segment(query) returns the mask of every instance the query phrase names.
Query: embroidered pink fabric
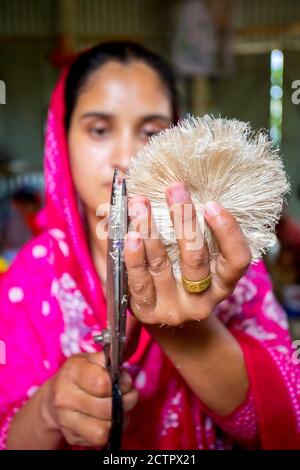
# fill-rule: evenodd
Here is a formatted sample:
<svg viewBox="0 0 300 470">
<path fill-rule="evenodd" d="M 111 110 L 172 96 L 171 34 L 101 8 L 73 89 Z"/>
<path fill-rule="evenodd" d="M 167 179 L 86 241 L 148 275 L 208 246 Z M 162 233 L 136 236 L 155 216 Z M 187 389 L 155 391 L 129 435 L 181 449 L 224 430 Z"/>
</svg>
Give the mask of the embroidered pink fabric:
<svg viewBox="0 0 300 470">
<path fill-rule="evenodd" d="M 6 364 L 0 364 L 0 448 L 5 449 L 10 423 L 17 411 L 45 381 L 55 374 L 67 358 L 76 353 L 97 351 L 92 338 L 105 326 L 105 298 L 90 256 L 69 166 L 67 146 L 63 123 L 65 71 L 52 95 L 48 119 L 45 148 L 46 203 L 43 218 L 48 224 L 43 233 L 27 244 L 9 270 L 0 280 L 0 339 L 6 346 Z M 126 365 L 139 391 L 139 402 L 129 415 L 123 442 L 123 449 L 181 449 L 280 448 L 300 448 L 300 397 L 299 365 L 292 360 L 294 351 L 291 343 L 285 314 L 274 298 L 271 284 L 263 262 L 251 266 L 230 297 L 216 308 L 214 314 L 226 325 L 239 342 L 244 353 L 251 386 L 245 401 L 230 416 L 220 417 L 209 411 L 192 392 L 182 378 L 178 371 L 143 328 L 137 349 Z"/>
</svg>

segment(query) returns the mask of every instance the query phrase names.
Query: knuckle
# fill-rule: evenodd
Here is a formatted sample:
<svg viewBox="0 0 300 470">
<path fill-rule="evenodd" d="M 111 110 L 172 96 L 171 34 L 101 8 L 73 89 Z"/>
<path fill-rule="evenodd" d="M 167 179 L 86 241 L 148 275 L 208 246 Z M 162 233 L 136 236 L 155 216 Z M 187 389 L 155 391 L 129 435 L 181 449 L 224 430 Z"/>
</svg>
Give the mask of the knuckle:
<svg viewBox="0 0 300 470">
<path fill-rule="evenodd" d="M 135 278 L 139 276 L 144 272 L 147 267 L 147 263 L 145 260 L 143 263 L 131 264 L 128 269 L 128 275 L 129 273 L 131 277 Z"/>
<path fill-rule="evenodd" d="M 58 414 L 57 412 L 58 421 L 60 428 L 68 430 L 68 429 L 70 425 L 70 415 L 68 411 L 59 410 Z"/>
<path fill-rule="evenodd" d="M 130 283 L 130 290 L 132 295 L 138 297 L 142 295 L 145 292 L 146 288 L 146 284 L 143 282 L 133 281 L 135 282 Z"/>
<path fill-rule="evenodd" d="M 209 262 L 209 255 L 207 250 L 205 246 L 203 246 L 203 247 L 197 250 L 190 251 L 186 251 L 182 256 L 184 264 L 186 264 L 188 267 L 195 268 L 203 267 L 208 266 Z"/>
<path fill-rule="evenodd" d="M 234 270 L 238 273 L 244 273 L 247 269 L 252 260 L 251 252 L 250 249 L 242 252 L 237 255 L 233 264 L 233 266 Z"/>
<path fill-rule="evenodd" d="M 225 221 L 224 224 L 224 231 L 227 237 L 234 236 L 236 236 L 236 234 L 239 230 L 239 228 L 238 224 L 233 221 Z"/>
<path fill-rule="evenodd" d="M 149 270 L 151 274 L 158 274 L 166 269 L 169 265 L 169 261 L 167 257 L 165 256 L 161 256 L 151 260 L 149 263 Z"/>
<path fill-rule="evenodd" d="M 102 375 L 101 377 L 91 374 L 87 377 L 87 384 L 90 390 L 91 390 L 98 395 L 102 395 L 104 387 Z"/>
<path fill-rule="evenodd" d="M 164 322 L 167 326 L 171 327 L 175 327 L 180 326 L 183 322 L 182 323 L 182 318 L 180 312 L 179 312 L 175 310 L 168 312 L 165 318 Z"/>
<path fill-rule="evenodd" d="M 181 325 L 182 325 L 182 320 L 179 316 L 175 316 L 177 317 L 171 319 L 168 321 L 168 325 L 172 327 L 177 327 Z"/>
<path fill-rule="evenodd" d="M 56 409 L 61 410 L 67 407 L 68 401 L 68 395 L 65 390 L 61 387 L 60 388 L 59 384 L 54 387 L 53 396 L 53 404 Z"/>
<path fill-rule="evenodd" d="M 100 396 L 104 396 L 106 391 L 108 387 L 108 377 L 107 373 L 104 373 L 99 376 L 94 375 L 96 374 L 91 374 L 90 379 L 90 384 L 91 388 L 94 392 L 96 394 Z"/>
<path fill-rule="evenodd" d="M 132 226 L 134 229 L 134 230 L 139 232 L 143 239 L 144 238 L 148 238 L 150 235 L 152 231 L 152 228 L 148 217 L 145 217 L 147 218 L 134 220 L 132 222 Z"/>
<path fill-rule="evenodd" d="M 77 377 L 79 372 L 79 369 L 83 359 L 83 356 L 77 356 L 70 358 L 67 362 L 66 366 L 63 370 L 64 375 L 67 379 L 71 380 Z"/>
</svg>

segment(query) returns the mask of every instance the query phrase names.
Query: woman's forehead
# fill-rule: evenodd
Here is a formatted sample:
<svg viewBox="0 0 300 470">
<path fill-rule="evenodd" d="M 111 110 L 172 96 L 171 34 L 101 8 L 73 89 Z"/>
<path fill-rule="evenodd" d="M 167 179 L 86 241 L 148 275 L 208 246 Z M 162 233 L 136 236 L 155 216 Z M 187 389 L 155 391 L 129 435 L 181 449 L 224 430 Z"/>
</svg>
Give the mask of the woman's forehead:
<svg viewBox="0 0 300 470">
<path fill-rule="evenodd" d="M 101 107 L 103 112 L 115 112 L 127 106 L 134 107 L 137 111 L 142 108 L 146 108 L 148 113 L 155 113 L 171 114 L 171 103 L 165 88 L 157 72 L 146 64 L 140 61 L 135 61 L 125 64 L 114 61 L 110 61 L 101 67 L 91 75 L 80 95 L 77 103 L 82 112 L 88 112 L 90 107 L 94 109 Z"/>
</svg>

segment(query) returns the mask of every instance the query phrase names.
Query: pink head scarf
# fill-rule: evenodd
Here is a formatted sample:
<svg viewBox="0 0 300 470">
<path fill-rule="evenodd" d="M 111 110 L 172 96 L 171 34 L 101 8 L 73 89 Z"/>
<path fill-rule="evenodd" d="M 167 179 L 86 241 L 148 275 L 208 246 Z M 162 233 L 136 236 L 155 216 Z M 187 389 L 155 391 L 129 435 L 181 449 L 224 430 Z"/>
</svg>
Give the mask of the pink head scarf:
<svg viewBox="0 0 300 470">
<path fill-rule="evenodd" d="M 58 228 L 67 234 L 71 246 L 69 256 L 73 258 L 70 262 L 72 265 L 72 271 L 79 273 L 79 279 L 80 287 L 87 297 L 94 311 L 97 312 L 99 308 L 99 303 L 103 302 L 103 292 L 90 257 L 83 221 L 79 212 L 79 208 L 75 189 L 70 169 L 66 133 L 64 125 L 65 105 L 64 94 L 67 69 L 62 74 L 60 79 L 52 95 L 48 117 L 48 122 L 46 134 L 45 153 L 45 166 L 46 200 L 45 212 L 48 226 Z M 80 275 L 85 272 L 85 276 Z"/>
</svg>

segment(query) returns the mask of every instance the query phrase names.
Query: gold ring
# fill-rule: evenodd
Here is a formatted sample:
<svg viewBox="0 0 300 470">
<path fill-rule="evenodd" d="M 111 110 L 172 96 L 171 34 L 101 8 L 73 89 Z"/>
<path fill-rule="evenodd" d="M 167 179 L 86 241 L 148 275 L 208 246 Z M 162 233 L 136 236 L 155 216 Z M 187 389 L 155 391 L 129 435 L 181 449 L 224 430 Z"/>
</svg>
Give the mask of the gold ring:
<svg viewBox="0 0 300 470">
<path fill-rule="evenodd" d="M 209 275 L 209 276 L 202 280 L 198 281 L 192 281 L 188 280 L 182 276 L 181 280 L 184 288 L 187 292 L 192 293 L 199 293 L 204 291 L 210 286 L 211 282 L 211 275 Z"/>
</svg>

